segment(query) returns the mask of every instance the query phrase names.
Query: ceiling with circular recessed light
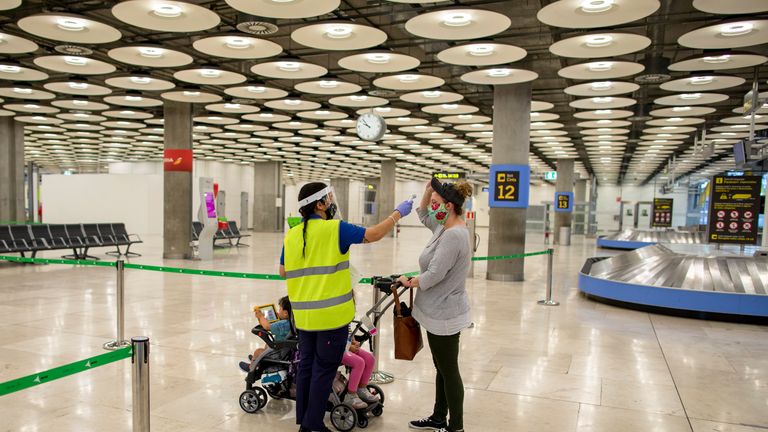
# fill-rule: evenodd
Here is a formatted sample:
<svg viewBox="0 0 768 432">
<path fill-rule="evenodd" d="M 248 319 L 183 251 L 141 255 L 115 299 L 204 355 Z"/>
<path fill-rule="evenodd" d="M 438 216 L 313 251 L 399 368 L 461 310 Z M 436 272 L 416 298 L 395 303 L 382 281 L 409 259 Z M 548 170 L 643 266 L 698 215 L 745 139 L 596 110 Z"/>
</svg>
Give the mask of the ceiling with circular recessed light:
<svg viewBox="0 0 768 432">
<path fill-rule="evenodd" d="M 535 174 L 553 169 L 558 158 L 576 158 L 580 177 L 594 176 L 602 183 L 644 183 L 665 171 L 674 156 L 677 175 L 707 172 L 732 160 L 726 147 L 749 132 L 740 105 L 756 71 L 762 86 L 768 79 L 768 8 L 763 1 L 572 0 L 517 2 L 489 0 L 456 5 L 446 1 L 395 0 L 374 2 L 342 0 L 228 0 L 201 2 L 166 0 L 132 0 L 108 3 L 63 0 L 43 8 L 39 2 L 4 1 L 0 41 L 0 116 L 14 116 L 26 129 L 26 158 L 46 168 L 91 171 L 115 161 L 160 161 L 163 154 L 163 104 L 169 101 L 192 103 L 194 108 L 194 150 L 196 158 L 246 164 L 262 161 L 282 161 L 294 180 L 343 175 L 360 179 L 378 175 L 380 159 L 397 158 L 399 178 L 422 179 L 439 169 L 475 172 L 482 179 L 490 164 L 493 141 L 493 87 L 526 83 L 532 90 L 529 161 Z M 355 116 L 372 110 L 386 118 L 389 132 L 379 144 L 360 141 L 354 134 Z M 715 147 L 707 159 L 694 139 L 704 133 Z M 768 106 L 757 110 L 758 133 L 763 135 Z"/>
</svg>

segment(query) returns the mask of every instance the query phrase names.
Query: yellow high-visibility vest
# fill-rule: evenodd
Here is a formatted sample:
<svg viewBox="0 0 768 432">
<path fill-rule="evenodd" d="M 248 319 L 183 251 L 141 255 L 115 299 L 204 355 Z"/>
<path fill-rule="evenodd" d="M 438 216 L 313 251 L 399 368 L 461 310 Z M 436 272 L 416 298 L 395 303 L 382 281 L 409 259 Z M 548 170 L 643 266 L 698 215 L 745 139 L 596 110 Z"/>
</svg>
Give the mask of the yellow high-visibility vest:
<svg viewBox="0 0 768 432">
<path fill-rule="evenodd" d="M 340 221 L 336 220 L 310 219 L 290 229 L 284 240 L 284 265 L 286 274 L 288 293 L 297 329 L 308 331 L 318 331 L 336 329 L 346 326 L 354 319 L 355 310 L 349 266 L 349 252 L 342 254 L 339 247 L 339 231 Z M 304 243 L 303 232 L 305 222 L 307 225 L 306 246 L 302 255 Z"/>
</svg>

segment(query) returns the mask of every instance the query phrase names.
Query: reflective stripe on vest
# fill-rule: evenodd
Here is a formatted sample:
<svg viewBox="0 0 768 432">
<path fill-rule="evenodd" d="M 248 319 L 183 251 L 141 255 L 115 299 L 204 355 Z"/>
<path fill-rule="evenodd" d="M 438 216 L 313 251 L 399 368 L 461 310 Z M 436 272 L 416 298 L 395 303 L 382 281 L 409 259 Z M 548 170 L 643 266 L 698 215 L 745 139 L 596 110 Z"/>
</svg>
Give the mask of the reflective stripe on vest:
<svg viewBox="0 0 768 432">
<path fill-rule="evenodd" d="M 318 331 L 335 329 L 347 326 L 354 318 L 355 311 L 349 262 L 349 252 L 342 254 L 339 248 L 339 233 L 340 221 L 334 220 L 312 219 L 290 229 L 286 235 L 284 242 L 284 262 L 288 295 L 292 305 L 296 328 L 305 331 Z M 304 238 L 304 224 L 306 224 L 306 245 Z"/>
<path fill-rule="evenodd" d="M 349 261 L 345 261 L 337 265 L 314 267 L 299 269 L 290 271 L 286 271 L 286 279 L 291 279 L 299 277 L 314 275 L 319 275 L 332 274 L 338 271 L 344 270 L 349 268 Z"/>
<path fill-rule="evenodd" d="M 350 292 L 341 296 L 329 299 L 324 300 L 312 301 L 295 301 L 291 302 L 291 306 L 293 310 L 302 310 L 321 309 L 333 306 L 340 305 L 349 301 L 353 299 L 353 294 L 350 290 Z"/>
</svg>

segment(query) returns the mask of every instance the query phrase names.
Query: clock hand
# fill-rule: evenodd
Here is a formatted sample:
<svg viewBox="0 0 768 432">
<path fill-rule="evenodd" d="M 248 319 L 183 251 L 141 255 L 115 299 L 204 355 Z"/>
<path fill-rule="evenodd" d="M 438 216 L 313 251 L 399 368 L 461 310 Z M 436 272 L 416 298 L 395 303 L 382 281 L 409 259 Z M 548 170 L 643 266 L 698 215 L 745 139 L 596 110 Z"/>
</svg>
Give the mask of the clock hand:
<svg viewBox="0 0 768 432">
<path fill-rule="evenodd" d="M 366 127 L 370 127 L 370 126 L 365 120 L 361 120 L 361 121 Z"/>
</svg>

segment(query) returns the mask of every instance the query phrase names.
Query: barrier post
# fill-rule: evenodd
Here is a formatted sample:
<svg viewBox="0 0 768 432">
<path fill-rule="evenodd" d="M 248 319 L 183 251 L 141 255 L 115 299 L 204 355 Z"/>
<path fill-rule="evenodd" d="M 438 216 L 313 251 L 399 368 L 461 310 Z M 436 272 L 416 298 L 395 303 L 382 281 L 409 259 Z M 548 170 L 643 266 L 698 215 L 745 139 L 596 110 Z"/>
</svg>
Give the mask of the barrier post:
<svg viewBox="0 0 768 432">
<path fill-rule="evenodd" d="M 123 260 L 116 260 L 116 267 L 117 274 L 116 285 L 116 339 L 108 342 L 103 345 L 103 348 L 109 350 L 114 350 L 128 346 L 129 342 L 124 339 L 124 274 L 125 264 Z"/>
<path fill-rule="evenodd" d="M 142 336 L 131 338 L 132 352 L 132 396 L 133 432 L 150 432 L 150 387 L 149 376 L 150 372 L 149 367 L 149 338 Z"/>
<path fill-rule="evenodd" d="M 558 306 L 559 302 L 552 300 L 552 292 L 553 270 L 553 259 L 554 249 L 548 249 L 547 260 L 546 288 L 546 299 L 536 302 L 541 305 L 552 306 Z"/>
<path fill-rule="evenodd" d="M 380 370 L 379 365 L 380 338 L 381 332 L 378 331 L 376 335 L 372 336 L 372 347 L 375 360 L 375 368 L 371 375 L 369 382 L 375 384 L 385 384 L 393 382 L 395 378 L 393 374 Z M 379 329 L 379 325 L 381 313 L 380 306 L 377 306 L 374 315 L 373 325 L 378 329 Z M 380 301 L 380 291 L 374 286 L 372 300 L 374 306 Z"/>
</svg>

